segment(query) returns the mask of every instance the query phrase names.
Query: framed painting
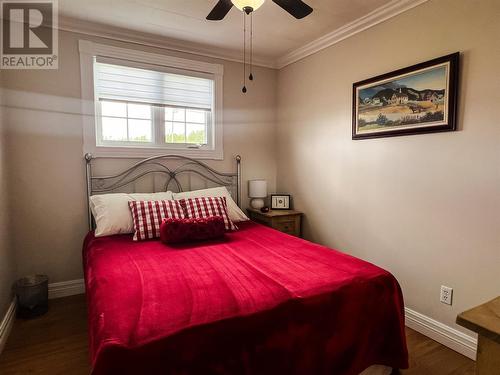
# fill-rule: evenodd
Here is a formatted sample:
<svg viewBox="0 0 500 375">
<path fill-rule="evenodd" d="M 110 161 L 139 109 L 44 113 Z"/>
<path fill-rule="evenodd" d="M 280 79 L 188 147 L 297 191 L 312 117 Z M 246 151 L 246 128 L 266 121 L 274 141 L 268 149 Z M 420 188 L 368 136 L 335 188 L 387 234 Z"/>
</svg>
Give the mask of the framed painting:
<svg viewBox="0 0 500 375">
<path fill-rule="evenodd" d="M 448 131 L 456 130 L 457 87 L 458 81 L 459 52 L 365 80 L 353 84 L 353 106 L 352 139 L 375 138 Z"/>
</svg>

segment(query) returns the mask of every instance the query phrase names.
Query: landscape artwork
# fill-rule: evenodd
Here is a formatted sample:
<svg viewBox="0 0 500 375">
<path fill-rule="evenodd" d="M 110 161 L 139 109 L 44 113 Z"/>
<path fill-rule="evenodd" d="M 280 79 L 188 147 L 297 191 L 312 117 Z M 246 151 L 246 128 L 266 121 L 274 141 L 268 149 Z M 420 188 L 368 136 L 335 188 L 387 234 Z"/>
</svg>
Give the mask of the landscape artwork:
<svg viewBox="0 0 500 375">
<path fill-rule="evenodd" d="M 353 84 L 353 139 L 382 137 L 443 131 L 455 130 L 456 90 L 456 83 L 458 60 L 458 53 L 446 56 L 357 83 Z"/>
</svg>

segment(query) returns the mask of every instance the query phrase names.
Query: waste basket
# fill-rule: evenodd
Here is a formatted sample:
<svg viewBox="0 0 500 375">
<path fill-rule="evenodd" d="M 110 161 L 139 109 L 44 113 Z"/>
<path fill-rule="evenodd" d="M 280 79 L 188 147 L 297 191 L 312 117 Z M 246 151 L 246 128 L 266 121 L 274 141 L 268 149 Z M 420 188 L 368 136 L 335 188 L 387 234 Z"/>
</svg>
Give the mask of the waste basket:
<svg viewBox="0 0 500 375">
<path fill-rule="evenodd" d="M 15 285 L 15 291 L 17 298 L 18 305 L 17 306 L 17 315 L 22 318 L 33 318 L 45 314 L 48 310 L 48 277 L 45 275 L 33 275 L 20 278 Z"/>
</svg>

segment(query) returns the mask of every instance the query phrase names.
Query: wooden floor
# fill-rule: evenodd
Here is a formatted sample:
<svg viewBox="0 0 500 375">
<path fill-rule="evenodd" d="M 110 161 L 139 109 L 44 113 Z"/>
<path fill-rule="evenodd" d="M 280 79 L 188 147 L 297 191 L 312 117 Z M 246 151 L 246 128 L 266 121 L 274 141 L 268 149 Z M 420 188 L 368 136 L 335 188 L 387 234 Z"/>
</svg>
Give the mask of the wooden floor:
<svg viewBox="0 0 500 375">
<path fill-rule="evenodd" d="M 90 368 L 88 358 L 88 350 L 85 297 L 80 295 L 50 301 L 50 310 L 45 316 L 32 320 L 17 320 L 15 324 L 4 351 L 0 356 L 0 374 L 4 375 L 21 374 L 71 375 L 90 374 Z M 408 345 L 410 354 L 410 369 L 401 371 L 405 375 L 472 375 L 474 371 L 474 362 L 463 356 L 412 330 L 407 328 Z"/>
</svg>

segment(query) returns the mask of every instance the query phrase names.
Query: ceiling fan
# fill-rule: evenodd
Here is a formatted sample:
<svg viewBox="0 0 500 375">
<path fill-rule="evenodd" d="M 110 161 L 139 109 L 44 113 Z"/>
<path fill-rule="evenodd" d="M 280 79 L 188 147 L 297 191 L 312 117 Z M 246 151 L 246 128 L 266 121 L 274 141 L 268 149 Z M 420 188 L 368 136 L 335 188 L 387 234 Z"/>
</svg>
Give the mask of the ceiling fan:
<svg viewBox="0 0 500 375">
<path fill-rule="evenodd" d="M 220 0 L 205 19 L 209 20 L 216 21 L 224 18 L 231 9 L 234 6 L 240 10 L 248 14 L 258 9 L 266 0 Z M 311 7 L 300 0 L 271 0 L 276 4 L 282 8 L 294 17 L 298 19 L 302 19 L 308 15 L 314 10 Z"/>
<path fill-rule="evenodd" d="M 246 81 L 247 77 L 247 46 L 247 17 L 250 18 L 250 42 L 249 61 L 250 73 L 248 77 L 250 81 L 254 80 L 252 59 L 253 57 L 253 12 L 262 6 L 265 0 L 219 0 L 218 2 L 206 18 L 207 20 L 214 21 L 222 20 L 234 6 L 238 9 L 243 12 L 243 83 L 242 92 L 247 93 Z M 282 8 L 297 19 L 301 19 L 310 14 L 313 10 L 311 7 L 300 0 L 271 0 L 276 4 Z"/>
</svg>

